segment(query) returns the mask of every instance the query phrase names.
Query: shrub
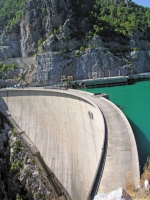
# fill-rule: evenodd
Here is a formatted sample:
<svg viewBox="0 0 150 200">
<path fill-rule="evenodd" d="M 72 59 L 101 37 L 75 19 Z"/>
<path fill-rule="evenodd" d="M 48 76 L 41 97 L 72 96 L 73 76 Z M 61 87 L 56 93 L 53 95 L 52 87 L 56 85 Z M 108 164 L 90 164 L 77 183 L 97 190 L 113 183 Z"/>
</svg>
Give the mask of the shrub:
<svg viewBox="0 0 150 200">
<path fill-rule="evenodd" d="M 12 132 L 12 136 L 15 137 L 17 136 L 17 133 L 15 129 L 13 129 Z"/>
<path fill-rule="evenodd" d="M 11 63 L 8 67 L 9 70 L 13 70 L 17 68 L 17 66 L 13 63 Z"/>
<path fill-rule="evenodd" d="M 16 200 L 22 200 L 22 199 L 18 193 L 16 196 Z"/>
<path fill-rule="evenodd" d="M 139 50 L 136 46 L 135 48 L 134 46 L 133 51 L 139 51 Z"/>
<path fill-rule="evenodd" d="M 4 64 L 1 69 L 1 71 L 7 71 L 7 65 Z"/>
<path fill-rule="evenodd" d="M 44 41 L 43 38 L 40 38 L 38 41 L 38 47 L 42 45 L 43 41 Z"/>
<path fill-rule="evenodd" d="M 18 138 L 15 143 L 13 148 L 15 153 L 17 153 L 21 151 L 22 150 L 21 147 L 21 142 Z"/>
<path fill-rule="evenodd" d="M 80 53 L 81 52 L 77 50 L 75 53 L 76 58 L 77 57 L 81 55 Z"/>
<path fill-rule="evenodd" d="M 80 47 L 80 51 L 84 51 L 85 48 L 82 46 Z"/>
<path fill-rule="evenodd" d="M 54 34 L 57 34 L 58 32 L 58 30 L 54 29 Z"/>
<path fill-rule="evenodd" d="M 21 163 L 19 159 L 17 162 L 12 162 L 11 165 L 10 170 L 15 173 L 17 173 L 17 172 L 20 168 L 21 167 Z"/>
<path fill-rule="evenodd" d="M 32 162 L 34 165 L 35 162 L 35 158 L 32 158 Z"/>
<path fill-rule="evenodd" d="M 42 13 L 45 14 L 46 12 L 46 8 L 42 8 Z"/>
</svg>

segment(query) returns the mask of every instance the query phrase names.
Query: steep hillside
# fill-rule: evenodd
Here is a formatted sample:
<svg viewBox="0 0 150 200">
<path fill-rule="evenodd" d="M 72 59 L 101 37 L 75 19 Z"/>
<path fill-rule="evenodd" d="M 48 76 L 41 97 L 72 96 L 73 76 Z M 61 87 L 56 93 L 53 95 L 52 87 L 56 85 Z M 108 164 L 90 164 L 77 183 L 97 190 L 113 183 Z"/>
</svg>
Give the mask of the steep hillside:
<svg viewBox="0 0 150 200">
<path fill-rule="evenodd" d="M 35 56 L 36 64 L 36 72 L 33 72 L 32 81 L 45 82 L 59 81 L 62 74 L 66 75 L 73 75 L 75 79 L 91 78 L 93 71 L 97 71 L 100 77 L 111 75 L 112 76 L 120 74 L 122 75 L 150 71 L 150 57 L 149 53 L 150 47 L 150 9 L 137 5 L 130 0 L 73 0 L 31 0 L 27 1 L 7 0 L 5 1 L 0 1 L 1 5 L 0 14 L 0 22 L 2 29 L 1 40 L 0 55 L 0 59 L 24 56 L 22 57 Z M 4 10 L 8 10 L 12 1 L 13 8 L 10 13 L 4 14 Z"/>
<path fill-rule="evenodd" d="M 21 48 L 20 41 L 21 37 L 20 32 L 20 24 L 22 16 L 22 9 L 24 4 L 24 0 L 0 0 L 0 37 L 1 35 L 0 44 L 0 58 L 15 57 L 20 57 L 21 55 Z"/>
<path fill-rule="evenodd" d="M 25 0 L 0 0 L 0 32 L 2 35 L 3 31 L 5 31 L 10 30 L 12 26 L 18 24 L 19 26 L 22 16 L 22 10 Z"/>
<path fill-rule="evenodd" d="M 136 33 L 141 32 L 139 39 L 142 40 L 150 40 L 150 9 L 142 7 L 137 5 L 131 1 L 127 2 L 123 0 L 117 1 L 97 0 L 93 1 L 77 0 L 73 1 L 69 0 L 50 1 L 45 0 L 43 1 L 38 0 L 38 1 L 33 0 L 25 3 L 23 11 L 23 17 L 21 26 L 22 34 L 22 50 L 23 54 L 28 56 L 32 55 L 38 51 L 40 52 L 51 51 L 57 51 L 65 49 L 65 48 L 73 50 L 73 49 L 77 49 L 81 46 L 88 47 L 89 42 L 91 41 L 94 36 L 100 36 L 103 42 L 112 41 L 125 45 L 128 45 L 131 37 L 131 35 L 138 34 Z M 44 40 L 45 42 L 41 49 L 40 47 Z M 104 46 L 108 47 L 107 42 Z"/>
</svg>

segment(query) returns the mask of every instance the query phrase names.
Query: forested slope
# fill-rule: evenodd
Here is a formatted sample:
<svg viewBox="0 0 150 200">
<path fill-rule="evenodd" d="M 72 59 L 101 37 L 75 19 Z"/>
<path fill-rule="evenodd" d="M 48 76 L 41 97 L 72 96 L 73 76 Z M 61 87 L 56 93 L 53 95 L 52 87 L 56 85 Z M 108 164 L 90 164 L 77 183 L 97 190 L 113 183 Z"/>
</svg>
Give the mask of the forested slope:
<svg viewBox="0 0 150 200">
<path fill-rule="evenodd" d="M 41 65 L 37 73 L 33 75 L 33 80 L 40 81 L 52 79 L 53 74 L 57 82 L 59 80 L 62 73 L 71 74 L 78 79 L 88 78 L 88 74 L 96 70 L 103 76 L 107 76 L 109 70 L 112 75 L 117 75 L 120 69 L 122 75 L 133 73 L 145 72 L 150 71 L 150 56 L 149 52 L 150 48 L 150 9 L 136 4 L 130 0 L 44 0 L 0 0 L 0 60 L 16 57 L 24 57 L 37 56 L 37 65 Z"/>
<path fill-rule="evenodd" d="M 85 17 L 85 22 L 88 26 L 88 38 L 91 39 L 95 35 L 99 35 L 107 37 L 114 35 L 123 35 L 127 36 L 137 31 L 143 31 L 147 33 L 145 37 L 149 39 L 148 34 L 150 27 L 150 8 L 143 7 L 136 4 L 130 0 L 129 1 L 119 0 L 121 1 L 111 0 L 113 1 L 105 0 L 96 0 L 92 1 L 88 0 L 89 1 L 83 0 L 75 0 L 71 1 L 71 5 L 70 9 L 72 9 L 74 13 L 74 18 L 80 19 Z M 6 30 L 10 29 L 12 25 L 20 23 L 22 16 L 22 11 L 25 0 L 0 0 L 0 20 L 1 30 L 5 29 Z M 43 16 L 43 12 L 46 14 L 47 7 L 44 12 L 41 9 L 41 13 Z M 42 0 L 35 0 L 35 2 L 39 2 Z M 40 8 L 39 11 L 40 13 Z"/>
<path fill-rule="evenodd" d="M 22 10 L 25 0 L 0 0 L 0 23 L 1 31 L 3 30 L 7 30 L 11 28 L 13 24 L 19 24 L 21 20 L 22 16 Z"/>
</svg>

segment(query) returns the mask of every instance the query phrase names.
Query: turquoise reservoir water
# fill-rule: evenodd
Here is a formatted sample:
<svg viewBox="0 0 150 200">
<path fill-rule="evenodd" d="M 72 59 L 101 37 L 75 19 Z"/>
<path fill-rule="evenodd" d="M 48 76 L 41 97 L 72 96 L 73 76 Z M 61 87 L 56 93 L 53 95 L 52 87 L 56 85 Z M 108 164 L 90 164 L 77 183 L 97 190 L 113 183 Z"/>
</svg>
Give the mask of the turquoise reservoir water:
<svg viewBox="0 0 150 200">
<path fill-rule="evenodd" d="M 143 171 L 143 167 L 146 162 L 148 156 L 150 156 L 150 81 L 141 81 L 143 82 L 138 82 L 132 85 L 118 86 L 112 87 L 98 88 L 90 89 L 86 89 L 86 91 L 94 93 L 98 93 L 102 92 L 108 94 L 109 94 L 109 99 L 118 106 L 122 106 L 122 109 L 121 109 L 126 116 L 130 123 L 132 127 L 135 137 L 137 143 L 140 165 L 141 172 Z"/>
</svg>

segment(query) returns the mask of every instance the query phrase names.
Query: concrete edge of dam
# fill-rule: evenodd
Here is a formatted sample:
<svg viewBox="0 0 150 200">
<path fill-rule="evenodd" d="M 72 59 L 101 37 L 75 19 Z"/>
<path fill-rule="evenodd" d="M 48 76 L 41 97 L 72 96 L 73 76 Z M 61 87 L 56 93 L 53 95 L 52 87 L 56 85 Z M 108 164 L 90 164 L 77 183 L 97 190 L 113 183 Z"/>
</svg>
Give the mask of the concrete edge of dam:
<svg viewBox="0 0 150 200">
<path fill-rule="evenodd" d="M 140 175 L 139 160 L 137 147 L 133 131 L 132 130 L 131 126 L 129 122 L 124 114 L 115 104 L 110 101 L 106 100 L 108 99 L 103 99 L 106 101 L 114 107 L 122 118 L 128 131 L 127 132 L 129 136 L 132 150 L 132 156 L 133 160 L 134 172 L 133 171 L 134 177 L 134 184 L 135 188 L 139 186 Z"/>
<path fill-rule="evenodd" d="M 98 97 L 95 98 L 91 93 L 81 92 L 83 91 L 69 90 L 55 90 L 36 88 L 29 88 L 25 89 L 11 89 L 5 90 L 7 89 L 1 89 L 0 92 L 6 92 L 12 91 L 12 96 L 15 91 L 18 93 L 21 92 L 25 93 L 25 91 L 30 91 L 30 95 L 32 91 L 45 92 L 43 93 L 48 92 L 58 94 L 64 94 L 71 95 L 73 99 L 74 96 L 83 99 L 88 102 L 101 112 L 102 112 L 105 119 L 108 130 L 108 148 L 106 154 L 109 152 L 109 149 L 111 145 L 112 144 L 110 143 L 115 141 L 111 141 L 111 133 L 114 125 L 114 129 L 119 123 L 118 118 L 117 117 L 118 124 L 115 124 L 110 127 L 112 128 L 109 128 L 108 124 L 109 124 L 111 116 L 108 116 L 110 106 L 112 109 L 113 107 L 112 111 L 114 110 L 116 111 L 116 115 L 119 116 L 119 120 L 121 117 L 121 123 L 125 124 L 121 126 L 125 129 L 127 141 L 126 145 L 128 145 L 131 147 L 130 152 L 133 155 L 129 158 L 128 162 L 130 159 L 132 162 L 131 166 L 129 163 L 126 165 L 129 165 L 128 168 L 123 170 L 123 172 L 133 167 L 134 169 L 134 173 L 133 171 L 134 177 L 134 184 L 136 187 L 139 183 L 139 165 L 138 158 L 137 149 L 134 137 L 132 130 L 128 121 L 120 109 L 119 109 L 111 102 L 107 100 L 106 101 L 103 97 L 97 98 Z M 115 172 L 108 165 L 112 163 L 107 162 L 107 160 L 109 160 L 107 156 L 106 157 L 106 166 L 104 162 L 103 164 L 105 165 L 103 174 L 102 176 L 102 181 L 99 188 L 102 186 L 103 190 L 104 189 L 105 181 L 103 181 L 105 178 L 110 181 L 111 180 L 105 177 L 109 174 L 104 172 L 111 169 L 110 174 Z M 98 173 L 98 168 L 100 164 L 101 163 L 97 161 L 97 166 L 94 173 L 95 174 L 92 178 L 91 186 L 92 188 L 93 187 L 93 183 L 96 178 L 96 174 Z M 129 154 L 124 155 L 124 150 L 121 149 L 122 155 L 121 154 L 121 153 L 117 156 L 121 156 L 121 160 L 126 160 L 126 155 L 129 156 Z M 122 181 L 123 176 L 119 176 L 120 180 L 116 180 L 119 182 L 120 186 L 123 186 Z M 122 143 L 122 141 L 117 141 L 116 135 L 115 134 L 115 139 L 116 145 L 118 145 Z M 103 149 L 105 137 L 105 127 L 103 135 L 104 133 L 103 141 L 101 147 Z M 100 162 L 101 156 L 102 158 L 103 151 L 99 154 L 99 160 Z M 122 162 L 124 163 L 119 163 L 119 167 L 120 167 L 126 163 L 127 162 Z M 109 105 L 105 110 L 104 107 L 105 104 Z M 114 155 L 118 152 L 115 150 Z M 112 153 L 111 158 L 113 160 L 112 156 L 114 156 Z M 104 118 L 102 123 L 104 124 Z M 98 192 L 102 190 L 98 189 Z M 9 95 L 7 95 L 8 99 Z M 114 164 L 117 165 L 118 163 Z M 124 143 L 123 146 L 125 146 Z M 118 137 L 120 136 L 119 134 Z M 110 190 L 112 189 L 111 187 Z"/>
<path fill-rule="evenodd" d="M 109 143 L 110 143 L 113 141 L 110 139 L 111 135 L 110 137 L 111 134 L 115 136 L 113 132 L 117 131 L 116 126 L 118 124 L 124 124 L 124 128 L 122 125 L 122 131 L 124 135 L 121 135 L 125 138 L 128 137 L 129 139 L 127 144 L 126 142 L 126 146 L 128 146 L 130 143 L 131 151 L 132 168 L 131 168 L 129 173 L 128 173 L 126 182 L 129 182 L 124 184 L 123 185 L 120 181 L 120 186 L 125 187 L 126 187 L 126 184 L 130 184 L 131 185 L 135 187 L 133 188 L 138 188 L 140 184 L 140 173 L 139 160 L 136 142 L 135 139 L 134 134 L 133 132 L 130 124 L 123 112 L 113 103 L 106 98 L 99 96 L 99 98 L 91 93 L 90 92 L 80 91 L 78 89 L 77 93 L 82 93 L 83 96 L 85 96 L 93 101 L 99 108 L 103 114 L 106 121 L 106 125 L 108 130 L 108 144 L 107 151 L 109 152 L 111 150 L 112 153 L 113 151 L 111 147 L 110 149 L 110 147 Z M 109 166 L 105 168 L 108 168 L 104 170 L 103 178 L 104 178 L 106 175 L 108 179 L 107 181 L 109 181 L 109 177 L 111 173 L 116 173 L 115 172 L 115 170 L 111 170 L 113 171 L 110 173 L 105 175 L 105 171 L 110 170 Z M 111 116 L 110 112 L 114 113 L 113 112 L 115 111 L 116 112 L 120 119 L 116 118 L 118 121 L 118 123 L 116 125 L 116 122 L 114 119 L 115 116 Z M 103 179 L 97 191 L 101 192 L 106 191 L 104 192 L 108 193 L 108 190 L 101 190 L 101 184 L 105 185 L 105 181 L 103 184 Z M 126 161 L 126 155 L 124 158 L 125 163 L 123 161 L 121 165 L 128 165 L 130 163 L 127 163 L 129 160 Z M 113 145 L 114 147 L 119 145 L 119 138 L 117 139 Z M 107 158 L 105 167 L 106 165 L 112 166 L 112 161 L 111 163 Z M 109 128 L 109 123 L 111 123 L 111 121 L 114 121 L 113 127 Z M 123 154 L 126 150 L 121 149 L 122 153 Z M 132 175 L 132 180 L 130 180 L 129 175 L 130 177 L 132 173 L 133 177 Z M 102 103 L 103 103 L 107 106 L 106 107 L 105 109 Z M 103 101 L 100 103 L 100 98 Z M 116 189 L 112 187 L 111 190 L 112 190 Z M 114 151 L 114 154 L 116 154 L 116 151 Z M 122 178 L 122 176 L 119 177 Z M 122 155 L 117 155 L 120 156 Z M 122 168 L 121 166 L 119 167 Z M 111 106 L 111 110 L 110 108 Z M 125 129 L 125 133 L 124 131 Z"/>
</svg>

